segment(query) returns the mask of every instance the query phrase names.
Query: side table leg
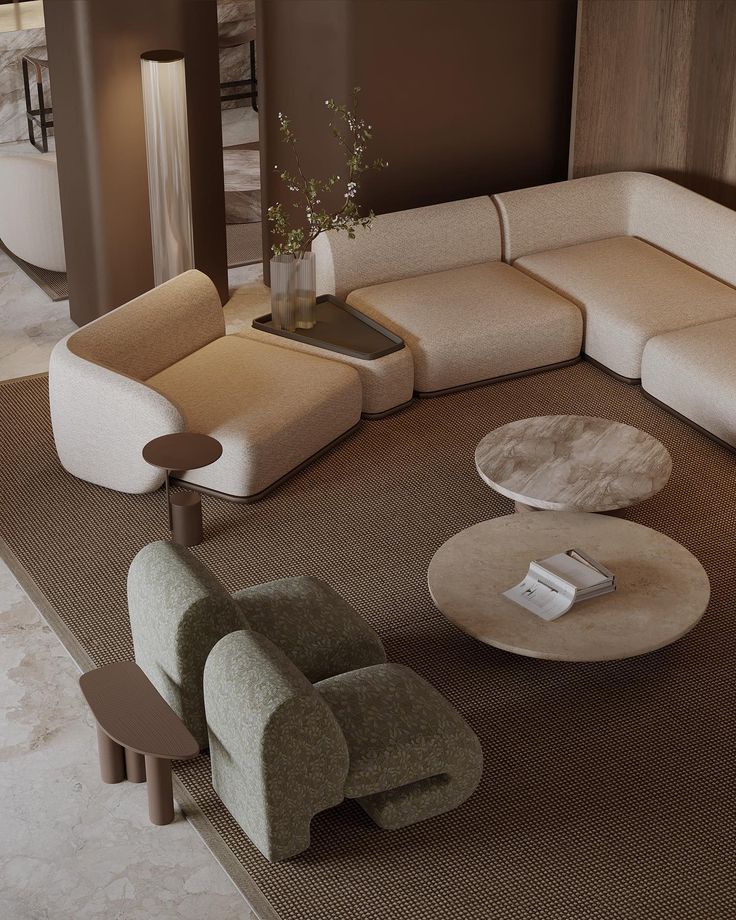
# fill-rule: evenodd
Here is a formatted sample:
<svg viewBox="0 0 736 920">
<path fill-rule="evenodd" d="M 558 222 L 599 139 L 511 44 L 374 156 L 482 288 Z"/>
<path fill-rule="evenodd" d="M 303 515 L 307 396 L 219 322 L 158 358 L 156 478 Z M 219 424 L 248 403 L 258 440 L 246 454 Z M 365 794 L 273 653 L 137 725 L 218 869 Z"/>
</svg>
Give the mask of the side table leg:
<svg viewBox="0 0 736 920">
<path fill-rule="evenodd" d="M 166 477 L 165 481 L 166 493 L 166 497 L 168 520 L 168 525 L 170 532 L 173 528 L 172 517 L 172 512 L 170 496 L 170 471 L 166 468 Z"/>
<path fill-rule="evenodd" d="M 158 825 L 164 825 L 172 822 L 174 818 L 174 811 L 171 766 L 171 760 L 145 755 L 145 766 L 148 784 L 149 817 L 152 823 Z"/>
<path fill-rule="evenodd" d="M 98 724 L 97 729 L 98 748 L 101 778 L 104 783 L 115 784 L 124 781 L 126 776 L 124 751 L 123 747 L 111 739 Z"/>
<path fill-rule="evenodd" d="M 143 755 L 129 749 L 125 748 L 124 752 L 125 758 L 125 767 L 127 778 L 131 783 L 141 783 L 146 781 L 145 759 Z"/>
</svg>

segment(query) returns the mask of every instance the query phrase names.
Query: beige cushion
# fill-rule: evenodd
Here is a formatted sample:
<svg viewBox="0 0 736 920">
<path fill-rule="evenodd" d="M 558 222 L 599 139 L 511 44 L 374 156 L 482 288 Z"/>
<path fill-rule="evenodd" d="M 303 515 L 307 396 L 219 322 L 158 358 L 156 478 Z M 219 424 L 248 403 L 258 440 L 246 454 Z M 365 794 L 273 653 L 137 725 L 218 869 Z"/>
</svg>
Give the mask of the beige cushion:
<svg viewBox="0 0 736 920">
<path fill-rule="evenodd" d="M 414 378 L 413 363 L 410 349 L 406 347 L 377 359 L 365 360 L 327 350 L 293 339 L 277 336 L 252 327 L 238 334 L 248 338 L 291 350 L 301 351 L 328 360 L 334 360 L 347 364 L 356 370 L 360 378 L 363 390 L 363 413 L 367 415 L 381 415 L 407 403 L 412 398 Z"/>
<path fill-rule="evenodd" d="M 67 339 L 67 348 L 78 356 L 143 381 L 219 337 L 225 334 L 223 310 L 216 288 L 210 279 L 199 270 L 187 271 L 110 312 L 82 328 Z"/>
<path fill-rule="evenodd" d="M 642 352 L 647 341 L 655 335 L 713 320 L 736 315 L 736 293 L 733 289 L 640 240 L 630 237 L 618 237 L 530 255 L 515 261 L 515 265 L 579 305 L 585 316 L 585 353 L 616 373 L 637 380 L 640 376 Z"/>
<path fill-rule="evenodd" d="M 736 447 L 736 317 L 684 329 L 652 338 L 645 347 L 642 363 L 642 385 L 647 393 L 727 443 Z"/>
<path fill-rule="evenodd" d="M 504 241 L 504 259 L 510 262 L 529 254 L 595 240 L 620 236 L 636 236 L 731 284 L 736 284 L 736 261 L 731 257 L 736 245 L 736 212 L 659 176 L 638 172 L 620 172 L 587 177 L 494 195 L 501 219 Z"/>
<path fill-rule="evenodd" d="M 501 258 L 501 230 L 496 208 L 488 196 L 468 199 L 386 214 L 376 217 L 370 229 L 358 229 L 354 240 L 344 232 L 323 233 L 312 245 L 316 258 L 318 294 L 329 293 L 344 299 L 349 292 L 362 287 Z"/>
<path fill-rule="evenodd" d="M 415 368 L 415 390 L 424 393 L 457 387 L 572 359 L 580 353 L 582 329 L 581 312 L 572 304 L 503 262 L 489 262 L 360 289 L 348 296 L 348 302 L 401 335 L 413 353 Z"/>
<path fill-rule="evenodd" d="M 223 443 L 223 454 L 215 464 L 197 471 L 190 471 L 183 477 L 186 481 L 238 498 L 253 496 L 265 489 L 315 454 L 358 422 L 361 410 L 361 385 L 357 373 L 346 365 L 232 335 L 218 339 L 151 378 L 147 384 L 169 399 L 182 413 L 188 430 L 209 434 Z"/>
</svg>

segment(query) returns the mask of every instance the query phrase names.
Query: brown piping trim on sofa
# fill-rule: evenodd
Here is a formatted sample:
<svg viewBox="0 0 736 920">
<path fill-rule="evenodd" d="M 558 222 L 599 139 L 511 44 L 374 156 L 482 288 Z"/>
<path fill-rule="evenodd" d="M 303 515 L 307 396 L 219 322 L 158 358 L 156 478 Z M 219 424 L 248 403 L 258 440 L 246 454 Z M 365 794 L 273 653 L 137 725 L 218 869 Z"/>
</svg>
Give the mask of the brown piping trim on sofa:
<svg viewBox="0 0 736 920">
<path fill-rule="evenodd" d="M 641 385 L 641 378 L 630 378 L 617 373 L 595 359 L 584 353 L 583 352 L 582 358 L 602 371 L 620 381 L 630 385 Z"/>
<path fill-rule="evenodd" d="M 362 412 L 362 418 L 368 420 L 379 420 L 399 412 L 407 408 L 413 404 L 414 398 L 412 397 L 407 401 L 389 409 L 376 413 L 370 413 Z"/>
<path fill-rule="evenodd" d="M 654 397 L 642 387 L 641 392 L 648 400 L 674 416 L 710 439 L 714 441 L 731 453 L 736 453 L 736 447 L 723 440 L 690 419 L 686 416 L 678 412 L 667 404 Z"/>
<path fill-rule="evenodd" d="M 195 491 L 237 503 L 250 504 L 262 499 L 313 462 L 325 454 L 356 431 L 361 424 L 359 420 L 357 423 L 339 436 L 267 487 L 259 492 L 248 496 L 235 496 L 172 477 L 170 483 Z"/>
<path fill-rule="evenodd" d="M 518 378 L 532 374 L 545 372 L 571 366 L 580 362 L 582 354 L 572 359 L 552 364 L 499 376 L 444 389 L 433 391 L 415 391 L 415 395 L 419 398 L 430 398 L 445 395 L 470 389 L 507 380 Z"/>
<path fill-rule="evenodd" d="M 496 211 L 499 223 L 501 247 L 501 257 L 500 261 L 506 264 L 511 264 L 507 258 L 507 252 L 506 248 L 507 236 L 503 212 L 502 212 L 500 204 L 497 200 L 495 194 L 488 197 L 490 197 Z"/>
</svg>

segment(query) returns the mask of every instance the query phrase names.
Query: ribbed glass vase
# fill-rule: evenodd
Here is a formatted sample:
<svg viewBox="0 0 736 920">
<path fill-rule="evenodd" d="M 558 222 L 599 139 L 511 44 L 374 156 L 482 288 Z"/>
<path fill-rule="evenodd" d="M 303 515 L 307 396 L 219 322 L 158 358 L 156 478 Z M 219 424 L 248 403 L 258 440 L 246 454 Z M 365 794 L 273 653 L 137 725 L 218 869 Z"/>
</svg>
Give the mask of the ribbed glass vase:
<svg viewBox="0 0 736 920">
<path fill-rule="evenodd" d="M 295 262 L 293 254 L 287 253 L 272 257 L 270 261 L 271 303 L 272 321 L 275 327 L 288 331 L 296 330 L 295 277 Z"/>
<path fill-rule="evenodd" d="M 315 316 L 316 302 L 316 278 L 315 257 L 312 252 L 306 252 L 302 257 L 295 260 L 295 280 L 294 285 L 296 324 L 296 328 L 307 329 L 313 328 L 316 322 Z"/>
</svg>

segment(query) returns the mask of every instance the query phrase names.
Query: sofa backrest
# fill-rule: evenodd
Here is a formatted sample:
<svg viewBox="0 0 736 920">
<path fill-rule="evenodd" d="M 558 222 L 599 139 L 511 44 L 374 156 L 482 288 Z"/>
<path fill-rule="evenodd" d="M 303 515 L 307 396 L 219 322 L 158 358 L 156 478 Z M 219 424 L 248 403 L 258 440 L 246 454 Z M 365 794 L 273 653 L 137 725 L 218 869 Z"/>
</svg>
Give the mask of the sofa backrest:
<svg viewBox="0 0 736 920">
<path fill-rule="evenodd" d="M 202 272 L 190 270 L 145 293 L 85 326 L 67 339 L 67 348 L 78 356 L 142 381 L 146 380 L 225 334 L 224 316 L 218 293 L 212 281 Z"/>
<path fill-rule="evenodd" d="M 642 172 L 620 172 L 587 177 L 494 195 L 503 229 L 503 258 L 510 263 L 527 254 L 617 236 L 635 236 L 732 285 L 736 285 L 736 212 L 662 177 Z"/>
<path fill-rule="evenodd" d="M 498 194 L 493 197 L 499 212 L 503 235 L 503 259 L 510 263 L 523 256 L 538 252 L 616 236 L 631 235 L 633 186 L 632 173 L 613 173 L 561 182 Z"/>
<path fill-rule="evenodd" d="M 344 232 L 329 232 L 318 237 L 313 246 L 316 258 L 318 294 L 334 294 L 343 299 L 352 291 L 362 287 L 488 261 L 501 260 L 501 236 L 498 215 L 490 197 L 482 196 L 474 198 L 380 215 L 375 218 L 371 227 L 358 229 L 353 240 Z"/>
<path fill-rule="evenodd" d="M 736 211 L 664 178 L 647 173 L 632 173 L 633 186 L 631 226 L 632 234 L 664 250 L 699 269 L 736 287 Z"/>
</svg>

